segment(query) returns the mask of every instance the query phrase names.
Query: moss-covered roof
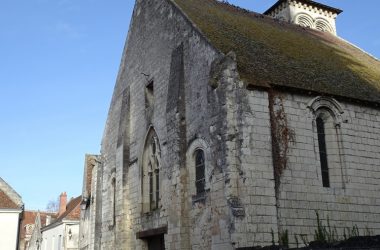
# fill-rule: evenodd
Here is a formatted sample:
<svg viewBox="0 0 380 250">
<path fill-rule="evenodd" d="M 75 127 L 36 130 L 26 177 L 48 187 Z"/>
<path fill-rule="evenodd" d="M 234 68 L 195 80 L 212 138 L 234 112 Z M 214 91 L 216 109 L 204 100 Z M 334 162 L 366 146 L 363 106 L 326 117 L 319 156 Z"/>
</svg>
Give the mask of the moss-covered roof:
<svg viewBox="0 0 380 250">
<path fill-rule="evenodd" d="M 227 4 L 213 0 L 173 0 L 217 49 L 226 54 L 231 51 L 235 52 L 237 56 L 238 68 L 241 78 L 249 85 L 265 87 L 271 87 L 276 86 L 293 88 L 325 94 L 345 97 L 372 102 L 380 103 L 380 62 L 356 47 L 333 35 L 309 29 L 286 23 Z"/>
</svg>

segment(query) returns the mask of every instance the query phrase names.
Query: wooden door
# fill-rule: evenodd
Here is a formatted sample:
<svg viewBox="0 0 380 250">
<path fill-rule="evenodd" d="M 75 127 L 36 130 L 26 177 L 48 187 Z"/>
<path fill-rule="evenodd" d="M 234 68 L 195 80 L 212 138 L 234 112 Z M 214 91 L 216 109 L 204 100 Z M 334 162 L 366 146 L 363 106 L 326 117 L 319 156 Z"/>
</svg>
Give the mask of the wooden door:
<svg viewBox="0 0 380 250">
<path fill-rule="evenodd" d="M 165 250 L 165 248 L 164 235 L 162 234 L 163 235 L 159 235 L 151 237 L 147 239 L 148 243 L 148 250 Z"/>
</svg>

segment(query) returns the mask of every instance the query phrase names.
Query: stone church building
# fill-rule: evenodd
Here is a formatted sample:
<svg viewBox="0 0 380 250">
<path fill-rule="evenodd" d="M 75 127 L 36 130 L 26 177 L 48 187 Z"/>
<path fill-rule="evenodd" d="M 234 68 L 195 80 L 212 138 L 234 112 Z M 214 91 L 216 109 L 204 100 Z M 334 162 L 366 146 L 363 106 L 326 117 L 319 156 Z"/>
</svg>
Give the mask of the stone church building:
<svg viewBox="0 0 380 250">
<path fill-rule="evenodd" d="M 328 221 L 341 237 L 347 228 L 357 227 L 360 233 L 380 234 L 380 61 L 339 37 L 335 21 L 341 10 L 308 0 L 280 0 L 263 14 L 254 13 L 221 1 L 211 0 L 136 0 L 133 15 L 107 120 L 100 155 L 86 157 L 82 207 L 81 249 L 215 249 L 226 250 L 271 244 L 287 231 L 290 243 L 294 245 L 296 238 L 311 241 L 317 226 L 316 212 L 325 225 Z"/>
</svg>

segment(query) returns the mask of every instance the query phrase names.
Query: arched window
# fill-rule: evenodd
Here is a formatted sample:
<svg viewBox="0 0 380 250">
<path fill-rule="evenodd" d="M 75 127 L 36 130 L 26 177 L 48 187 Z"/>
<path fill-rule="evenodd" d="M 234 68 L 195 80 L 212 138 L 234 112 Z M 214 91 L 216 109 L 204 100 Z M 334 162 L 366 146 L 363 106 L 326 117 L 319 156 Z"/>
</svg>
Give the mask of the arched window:
<svg viewBox="0 0 380 250">
<path fill-rule="evenodd" d="M 210 148 L 208 144 L 203 138 L 198 138 L 191 142 L 188 148 L 186 155 L 186 162 L 188 173 L 188 179 L 189 177 L 188 186 L 189 193 L 193 200 L 193 202 L 204 202 L 211 188 L 212 174 L 212 169 L 211 152 Z"/>
<path fill-rule="evenodd" d="M 295 23 L 301 26 L 302 27 L 313 28 L 314 26 L 314 21 L 312 17 L 305 13 L 300 13 L 302 14 L 297 15 Z"/>
<path fill-rule="evenodd" d="M 322 178 L 323 186 L 326 187 L 330 187 L 329 173 L 328 164 L 328 160 L 326 142 L 325 126 L 324 121 L 320 116 L 316 120 L 318 139 L 319 151 L 321 167 Z"/>
<path fill-rule="evenodd" d="M 317 19 L 315 22 L 315 28 L 318 30 L 325 32 L 333 33 L 333 30 L 331 26 L 328 21 L 327 21 L 323 19 Z"/>
<path fill-rule="evenodd" d="M 159 194 L 160 193 L 159 188 L 159 165 L 156 157 L 157 151 L 156 139 L 154 136 L 151 140 L 151 150 L 152 156 L 151 161 L 148 162 L 149 168 L 148 166 L 149 186 L 149 197 L 150 209 L 153 210 L 157 208 L 158 208 Z"/>
<path fill-rule="evenodd" d="M 147 213 L 148 212 L 155 210 L 159 208 L 160 194 L 160 171 L 161 153 L 158 138 L 154 130 L 151 128 L 146 137 L 145 144 L 143 153 L 142 170 L 142 198 L 143 212 Z"/>
<path fill-rule="evenodd" d="M 343 145 L 341 130 L 344 112 L 341 106 L 334 98 L 320 96 L 315 98 L 308 103 L 308 108 L 312 111 L 313 117 L 314 144 L 316 155 L 315 154 L 317 166 L 320 169 L 321 183 L 323 187 L 340 188 L 345 188 L 345 163 L 342 145 Z"/>
<path fill-rule="evenodd" d="M 203 150 L 199 149 L 197 150 L 196 150 L 194 155 L 195 157 L 195 164 L 196 180 L 195 178 L 196 191 L 197 195 L 201 194 L 205 192 L 205 161 L 204 154 Z"/>
</svg>

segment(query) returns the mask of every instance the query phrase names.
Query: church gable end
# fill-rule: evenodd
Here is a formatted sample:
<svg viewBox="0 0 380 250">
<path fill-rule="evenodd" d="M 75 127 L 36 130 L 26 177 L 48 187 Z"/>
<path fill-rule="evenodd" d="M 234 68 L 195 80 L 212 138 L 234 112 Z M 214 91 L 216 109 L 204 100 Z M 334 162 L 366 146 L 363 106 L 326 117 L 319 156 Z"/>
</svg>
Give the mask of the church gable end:
<svg viewBox="0 0 380 250">
<path fill-rule="evenodd" d="M 331 34 L 307 29 L 235 7 L 224 2 L 212 0 L 136 0 L 134 11 L 110 108 L 103 137 L 101 152 L 93 172 L 92 188 L 94 197 L 89 206 L 95 221 L 91 223 L 94 237 L 94 249 L 224 249 L 228 250 L 272 244 L 288 229 L 289 234 L 311 241 L 315 228 L 315 210 L 320 211 L 321 219 L 329 218 L 342 236 L 345 228 L 355 224 L 363 231 L 367 225 L 372 232 L 380 233 L 379 212 L 375 209 L 380 206 L 378 165 L 380 144 L 379 109 L 372 107 L 380 103 L 380 62 Z M 295 247 L 296 241 L 291 237 L 290 244 Z"/>
<path fill-rule="evenodd" d="M 186 216 L 181 217 L 179 213 L 188 213 L 190 208 L 185 195 L 187 191 L 186 174 L 186 148 L 189 137 L 193 138 L 197 133 L 207 136 L 209 128 L 205 126 L 205 121 L 200 119 L 207 109 L 208 77 L 211 65 L 218 53 L 188 19 L 177 6 L 168 0 L 137 0 L 134 11 L 117 81 L 111 103 L 103 137 L 101 161 L 103 170 L 101 174 L 103 193 L 102 197 L 97 197 L 101 202 L 101 208 L 96 209 L 105 215 L 97 219 L 103 237 L 98 241 L 102 247 L 113 249 L 119 244 L 126 245 L 132 250 L 147 247 L 156 239 L 162 239 L 160 228 L 168 228 L 173 244 L 178 244 L 181 249 L 189 249 L 189 239 L 179 237 L 190 232 L 191 223 Z M 135 238 L 145 232 L 154 232 L 148 237 Z M 165 241 L 171 242 L 165 235 Z M 202 100 L 199 103 L 193 100 Z M 115 220 L 111 218 L 113 213 Z"/>
</svg>

